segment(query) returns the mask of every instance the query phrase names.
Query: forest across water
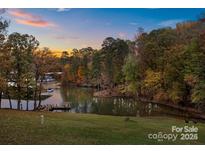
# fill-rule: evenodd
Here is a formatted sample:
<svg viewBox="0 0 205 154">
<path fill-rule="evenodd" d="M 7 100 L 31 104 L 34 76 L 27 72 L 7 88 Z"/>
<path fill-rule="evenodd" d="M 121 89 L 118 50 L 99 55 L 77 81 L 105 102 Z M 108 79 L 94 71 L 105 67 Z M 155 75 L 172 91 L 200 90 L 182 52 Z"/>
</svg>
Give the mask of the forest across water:
<svg viewBox="0 0 205 154">
<path fill-rule="evenodd" d="M 203 14 L 195 20 L 177 23 L 175 28 L 171 27 L 166 27 L 153 30 L 149 32 L 145 32 L 143 28 L 139 27 L 134 40 L 128 40 L 110 37 L 105 38 L 100 49 L 94 49 L 90 47 L 79 49 L 73 49 L 72 52 L 63 51 L 60 56 L 55 56 L 49 48 L 39 48 L 40 42 L 34 36 L 27 34 L 21 34 L 16 32 L 8 35 L 9 22 L 1 17 L 0 24 L 1 39 L 0 58 L 0 108 L 2 103 L 2 98 L 8 98 L 9 107 L 12 108 L 11 100 L 15 98 L 17 109 L 20 109 L 22 100 L 26 101 L 27 106 L 32 103 L 33 105 L 33 110 L 37 110 L 42 105 L 43 99 L 42 93 L 46 90 L 43 85 L 48 80 L 57 80 L 63 86 L 73 85 L 81 87 L 90 87 L 95 88 L 93 95 L 95 97 L 131 97 L 137 99 L 145 98 L 151 101 L 163 102 L 176 105 L 183 107 L 190 107 L 203 112 L 205 111 L 205 31 L 204 33 L 205 23 Z"/>
</svg>

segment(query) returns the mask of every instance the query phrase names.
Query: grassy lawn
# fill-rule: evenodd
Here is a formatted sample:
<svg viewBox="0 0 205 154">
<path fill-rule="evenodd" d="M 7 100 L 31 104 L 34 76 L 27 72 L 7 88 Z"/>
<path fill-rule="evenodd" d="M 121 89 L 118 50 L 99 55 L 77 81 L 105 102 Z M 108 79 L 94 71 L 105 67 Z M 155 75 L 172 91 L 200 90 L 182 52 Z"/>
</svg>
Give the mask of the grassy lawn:
<svg viewBox="0 0 205 154">
<path fill-rule="evenodd" d="M 125 117 L 109 116 L 96 115 L 86 114 L 64 113 L 38 112 L 15 111 L 5 110 L 1 109 L 0 112 L 0 144 L 205 144 L 205 124 L 185 124 L 183 120 L 176 119 L 172 118 L 158 117 L 148 117 L 144 118 L 132 117 L 129 121 L 125 121 Z M 199 128 L 198 137 L 200 138 L 196 141 L 182 141 L 178 138 L 175 142 L 171 141 L 161 141 L 152 140 L 148 139 L 148 134 L 161 132 L 166 133 L 171 133 L 171 125 L 182 126 L 188 125 L 191 126 L 193 125 Z M 45 115 L 45 121 L 43 125 L 41 125 L 40 120 L 40 115 Z"/>
</svg>

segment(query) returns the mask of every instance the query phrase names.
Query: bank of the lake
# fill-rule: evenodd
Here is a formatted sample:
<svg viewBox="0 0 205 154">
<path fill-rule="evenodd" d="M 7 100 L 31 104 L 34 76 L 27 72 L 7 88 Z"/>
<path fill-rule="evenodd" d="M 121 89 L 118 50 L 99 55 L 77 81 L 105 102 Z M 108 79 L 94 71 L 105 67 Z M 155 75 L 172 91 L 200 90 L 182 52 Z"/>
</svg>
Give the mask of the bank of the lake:
<svg viewBox="0 0 205 154">
<path fill-rule="evenodd" d="M 126 122 L 125 117 L 117 116 L 109 116 L 90 114 L 62 113 L 38 112 L 14 111 L 2 109 L 0 111 L 0 144 L 205 144 L 205 124 L 186 124 L 183 120 L 165 117 L 132 117 Z M 171 133 L 171 128 L 174 124 L 179 127 L 182 127 L 186 125 L 198 127 L 199 130 L 198 135 L 199 139 L 196 141 L 180 141 L 179 138 L 174 142 L 170 141 L 168 142 L 166 141 L 160 142 L 148 139 L 148 134 L 161 132 L 166 133 Z M 43 114 L 45 118 L 44 124 L 41 126 L 40 116 Z"/>
</svg>

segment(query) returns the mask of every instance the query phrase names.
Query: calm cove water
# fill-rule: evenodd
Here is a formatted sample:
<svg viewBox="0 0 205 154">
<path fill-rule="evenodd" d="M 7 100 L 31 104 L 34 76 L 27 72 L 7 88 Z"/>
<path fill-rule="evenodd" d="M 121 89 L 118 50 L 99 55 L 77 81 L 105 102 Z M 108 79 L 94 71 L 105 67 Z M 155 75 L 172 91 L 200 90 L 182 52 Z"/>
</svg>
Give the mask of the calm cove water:
<svg viewBox="0 0 205 154">
<path fill-rule="evenodd" d="M 59 89 L 55 89 L 54 92 L 50 93 L 52 96 L 42 102 L 42 105 L 46 105 L 49 104 L 61 106 L 68 104 L 71 106 L 71 110 L 68 112 L 83 113 L 90 113 L 106 115 L 128 116 L 155 116 L 155 115 L 159 116 L 166 115 L 168 110 L 157 105 L 154 105 L 150 103 L 146 103 L 133 100 L 134 99 L 124 98 L 99 98 L 93 97 L 93 95 L 94 89 L 89 88 L 75 87 L 62 87 Z M 2 100 L 2 108 L 9 108 L 9 104 L 8 100 L 3 99 L 5 100 Z M 22 109 L 26 111 L 26 101 L 22 101 Z M 29 101 L 29 110 L 33 110 L 33 101 Z M 12 100 L 12 105 L 15 110 L 16 108 L 16 100 Z"/>
</svg>

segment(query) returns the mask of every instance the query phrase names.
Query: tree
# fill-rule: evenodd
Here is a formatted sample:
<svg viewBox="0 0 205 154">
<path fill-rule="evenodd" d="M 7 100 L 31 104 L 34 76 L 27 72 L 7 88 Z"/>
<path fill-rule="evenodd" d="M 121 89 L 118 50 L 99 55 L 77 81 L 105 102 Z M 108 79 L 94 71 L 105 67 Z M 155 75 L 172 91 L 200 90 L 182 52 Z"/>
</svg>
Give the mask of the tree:
<svg viewBox="0 0 205 154">
<path fill-rule="evenodd" d="M 62 82 L 64 86 L 65 85 L 69 82 L 71 82 L 75 79 L 74 78 L 70 72 L 71 70 L 71 65 L 70 64 L 66 64 L 63 68 Z"/>
<path fill-rule="evenodd" d="M 28 72 L 24 74 L 23 77 L 23 81 L 24 81 L 22 85 L 23 85 L 24 89 L 23 87 L 23 96 L 26 100 L 26 109 L 28 112 L 29 108 L 29 99 L 33 99 L 32 98 L 34 91 L 34 85 L 35 87 L 34 80 L 34 76 L 33 72 Z"/>
<path fill-rule="evenodd" d="M 2 101 L 1 103 L 2 99 L 2 95 L 3 91 L 5 91 L 7 83 L 5 79 L 0 76 L 0 108 L 1 110 L 1 105 Z"/>
<path fill-rule="evenodd" d="M 124 81 L 122 69 L 125 59 L 129 53 L 130 52 L 129 47 L 125 41 L 120 39 L 117 39 L 114 46 L 113 62 L 114 70 L 113 69 L 114 76 L 113 74 L 114 79 L 114 83 L 117 84 L 122 84 Z"/>
<path fill-rule="evenodd" d="M 192 93 L 191 98 L 193 103 L 204 103 L 205 101 L 205 82 L 204 81 L 200 81 L 199 83 L 195 85 Z"/>
<path fill-rule="evenodd" d="M 7 35 L 7 29 L 9 25 L 9 22 L 5 20 L 2 18 L 0 18 L 0 107 L 1 109 L 1 104 L 2 96 L 3 92 L 7 91 L 8 87 L 7 80 L 7 76 L 5 72 L 7 72 L 9 70 L 10 66 L 7 60 L 8 60 L 9 57 L 8 56 L 6 52 L 5 51 L 5 43 Z"/>
<path fill-rule="evenodd" d="M 154 98 L 153 97 L 157 92 L 157 91 L 161 89 L 162 85 L 161 80 L 162 82 L 161 78 L 162 80 L 162 76 L 161 72 L 156 72 L 152 70 L 147 70 L 145 73 L 145 77 L 142 84 L 144 86 L 142 87 L 144 95 L 150 98 Z"/>
<path fill-rule="evenodd" d="M 113 58 L 113 48 L 112 48 L 115 41 L 115 39 L 111 37 L 109 37 L 105 39 L 102 44 L 102 49 L 101 49 L 102 54 L 102 58 L 103 70 L 102 70 L 105 77 L 105 81 L 107 85 L 112 86 L 113 82 L 113 69 L 114 69 L 112 64 Z"/>
<path fill-rule="evenodd" d="M 90 78 L 91 78 L 91 71 L 90 69 L 92 68 L 89 68 L 89 64 L 91 63 L 91 55 L 92 55 L 94 51 L 95 50 L 90 47 L 86 47 L 88 48 L 83 48 L 79 50 L 81 61 L 80 66 L 82 69 L 83 78 L 84 82 L 88 83 Z"/>
<path fill-rule="evenodd" d="M 45 48 L 37 50 L 33 53 L 33 59 L 34 57 L 33 64 L 33 71 L 35 80 L 34 101 L 34 111 L 37 107 L 37 98 L 39 101 L 38 106 L 38 108 L 41 104 L 42 99 L 41 96 L 43 85 L 43 80 L 45 76 L 45 74 L 49 72 L 59 64 L 55 61 L 55 58 L 57 58 L 53 55 L 50 49 L 45 47 Z"/>
<path fill-rule="evenodd" d="M 95 81 L 97 85 L 99 91 L 100 87 L 100 85 L 101 71 L 102 67 L 101 69 L 101 53 L 98 51 L 97 51 L 93 53 L 92 66 L 92 71 L 91 69 L 92 73 L 92 77 Z"/>
<path fill-rule="evenodd" d="M 122 65 L 123 67 L 125 57 L 128 55 L 129 51 L 129 47 L 126 42 L 126 41 L 120 39 L 116 39 L 109 37 L 103 41 L 101 52 L 102 52 L 102 57 L 103 71 L 106 77 L 107 83 L 111 87 L 121 83 L 123 83 L 124 78 L 123 80 Z"/>
<path fill-rule="evenodd" d="M 2 92 L 4 92 L 4 96 L 7 96 L 9 103 L 11 109 L 12 109 L 11 94 L 13 88 L 12 85 L 13 82 L 12 77 L 12 65 L 13 57 L 12 59 L 10 50 L 8 50 L 6 45 L 5 44 L 1 47 L 3 48 L 0 53 L 1 53 L 0 60 L 0 64 L 1 68 L 0 71 L 2 82 L 0 83 L 2 88 Z"/>
<path fill-rule="evenodd" d="M 85 75 L 83 69 L 83 67 L 81 66 L 79 66 L 77 72 L 77 79 L 78 77 L 77 83 L 82 83 L 82 82 L 84 79 Z"/>
<path fill-rule="evenodd" d="M 123 66 L 123 73 L 125 77 L 125 80 L 128 85 L 127 89 L 128 91 L 133 93 L 136 94 L 140 91 L 140 77 L 139 66 L 137 60 L 137 59 L 133 54 L 129 54 L 127 58 L 125 60 L 125 64 Z"/>
<path fill-rule="evenodd" d="M 34 36 L 26 34 L 14 33 L 13 33 L 9 35 L 7 42 L 7 48 L 10 50 L 12 58 L 13 58 L 12 65 L 12 78 L 14 83 L 15 81 L 15 92 L 17 96 L 17 109 L 20 109 L 20 105 L 22 97 L 23 83 L 24 82 L 23 79 L 24 74 L 30 72 L 31 70 L 32 62 L 33 58 L 32 55 L 33 53 L 37 48 L 39 44 L 39 43 L 35 38 Z"/>
<path fill-rule="evenodd" d="M 63 66 L 67 64 L 69 60 L 69 55 L 67 51 L 63 51 L 61 57 L 60 61 L 61 59 L 61 63 Z"/>
<path fill-rule="evenodd" d="M 78 68 L 80 65 L 80 54 L 78 50 L 77 49 L 73 49 L 73 50 L 70 63 L 71 65 L 71 67 L 70 72 L 73 77 L 75 83 L 77 80 L 77 74 Z"/>
</svg>

